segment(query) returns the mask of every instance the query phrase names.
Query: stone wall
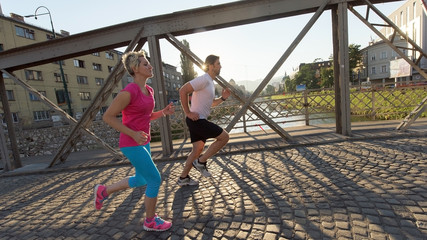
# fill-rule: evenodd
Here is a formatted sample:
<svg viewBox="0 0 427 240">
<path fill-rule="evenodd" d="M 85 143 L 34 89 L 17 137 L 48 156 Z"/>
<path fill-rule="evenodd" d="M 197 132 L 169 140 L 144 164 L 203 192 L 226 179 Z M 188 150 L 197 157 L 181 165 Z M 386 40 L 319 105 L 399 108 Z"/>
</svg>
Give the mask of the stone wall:
<svg viewBox="0 0 427 240">
<path fill-rule="evenodd" d="M 47 128 L 23 130 L 16 130 L 17 143 L 19 151 L 21 157 L 37 156 L 50 155 L 55 154 L 65 141 L 73 129 L 73 125 L 65 125 L 61 126 L 56 126 Z M 102 121 L 94 121 L 89 129 L 105 142 L 114 148 L 118 148 L 119 132 L 109 126 Z M 98 149 L 103 147 L 93 138 L 84 133 L 81 140 L 77 144 L 74 151 L 83 151 L 91 149 Z M 6 131 L 6 139 L 10 141 Z M 8 143 L 9 147 L 10 150 L 10 143 Z"/>
</svg>

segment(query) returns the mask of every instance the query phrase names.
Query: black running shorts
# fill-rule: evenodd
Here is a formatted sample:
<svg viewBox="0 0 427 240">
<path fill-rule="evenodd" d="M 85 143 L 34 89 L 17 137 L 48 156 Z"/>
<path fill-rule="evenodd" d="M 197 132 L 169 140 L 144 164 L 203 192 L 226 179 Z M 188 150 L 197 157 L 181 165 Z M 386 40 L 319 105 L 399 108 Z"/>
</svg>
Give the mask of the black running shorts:
<svg viewBox="0 0 427 240">
<path fill-rule="evenodd" d="M 186 121 L 186 123 L 188 127 L 190 132 L 191 142 L 193 143 L 198 141 L 202 141 L 205 142 L 209 138 L 215 138 L 219 136 L 223 131 L 223 129 L 217 125 L 205 119 L 201 119 L 194 121 L 190 119 L 187 116 Z"/>
</svg>

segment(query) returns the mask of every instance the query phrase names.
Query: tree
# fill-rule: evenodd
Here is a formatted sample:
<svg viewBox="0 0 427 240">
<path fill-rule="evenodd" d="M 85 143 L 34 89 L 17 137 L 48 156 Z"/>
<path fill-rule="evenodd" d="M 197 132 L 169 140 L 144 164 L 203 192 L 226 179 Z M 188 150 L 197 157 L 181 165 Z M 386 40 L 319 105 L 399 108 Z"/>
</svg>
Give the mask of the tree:
<svg viewBox="0 0 427 240">
<path fill-rule="evenodd" d="M 349 66 L 351 71 L 359 65 L 359 64 L 363 59 L 363 57 L 360 48 L 362 46 L 355 44 L 350 44 L 349 47 Z"/>
<path fill-rule="evenodd" d="M 189 81 L 197 77 L 197 72 L 195 72 L 193 63 L 186 55 L 182 54 L 180 55 L 181 63 L 181 69 L 182 73 L 183 83 L 184 84 Z M 189 50 L 190 48 L 190 46 L 188 42 L 184 39 L 182 42 Z"/>
<path fill-rule="evenodd" d="M 269 84 L 268 84 L 264 90 L 263 93 L 265 95 L 274 95 L 275 93 L 275 87 Z"/>
<path fill-rule="evenodd" d="M 302 64 L 298 72 L 295 76 L 294 80 L 295 82 L 295 86 L 298 85 L 305 84 L 307 89 L 316 89 L 320 87 L 319 85 L 319 81 L 316 77 L 316 70 L 313 69 L 311 64 L 304 64 L 303 66 Z"/>
<path fill-rule="evenodd" d="M 328 67 L 330 68 L 322 68 L 320 72 L 321 77 L 321 81 L 320 86 L 324 88 L 329 88 L 333 86 L 334 84 L 334 72 L 333 67 Z"/>
<path fill-rule="evenodd" d="M 363 56 L 360 49 L 361 46 L 356 44 L 350 44 L 349 47 L 349 66 L 350 82 L 352 81 L 355 70 L 354 69 L 358 67 L 362 61 L 363 60 Z"/>
<path fill-rule="evenodd" d="M 290 76 L 286 75 L 283 78 L 283 82 L 285 90 L 285 92 L 288 92 L 295 91 L 295 85 L 294 85 L 292 80 L 291 82 Z"/>
</svg>

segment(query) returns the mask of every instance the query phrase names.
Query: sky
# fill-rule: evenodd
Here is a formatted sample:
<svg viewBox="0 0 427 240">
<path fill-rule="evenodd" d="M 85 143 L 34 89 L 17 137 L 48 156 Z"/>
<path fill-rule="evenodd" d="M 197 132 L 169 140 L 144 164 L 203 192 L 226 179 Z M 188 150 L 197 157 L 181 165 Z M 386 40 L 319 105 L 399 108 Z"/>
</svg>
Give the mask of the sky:
<svg viewBox="0 0 427 240">
<path fill-rule="evenodd" d="M 180 41 L 184 39 L 188 41 L 193 52 L 202 59 L 211 54 L 219 55 L 222 67 L 221 76 L 227 80 L 233 79 L 240 84 L 244 84 L 253 81 L 259 82 L 266 77 L 276 63 L 308 22 L 314 13 L 275 20 L 177 37 Z M 124 0 L 119 1 L 113 0 L 77 0 L 69 1 L 47 0 L 0 0 L 0 4 L 2 11 L 5 16 L 15 13 L 23 16 L 33 14 L 38 6 L 46 6 L 50 11 L 56 32 L 63 30 L 76 34 L 143 18 L 196 8 L 233 2 L 229 0 L 166 0 L 146 1 Z M 275 79 L 282 78 L 285 74 L 290 75 L 297 69 L 300 63 L 311 63 L 316 59 L 328 60 L 332 53 L 332 24 L 330 11 L 325 11 L 306 35 L 275 75 Z M 350 12 L 348 10 L 349 44 L 358 44 L 363 48 L 368 46 L 370 40 L 378 38 L 375 34 Z M 165 40 L 160 40 L 162 61 L 176 67 L 180 72 L 180 52 Z M 385 16 L 389 15 L 406 1 L 396 1 L 398 2 L 384 3 L 375 5 Z M 51 29 L 48 14 L 37 18 L 26 18 L 25 22 L 47 29 Z M 355 8 L 363 17 L 366 12 L 366 6 Z M 372 13 L 369 19 L 380 23 L 384 23 Z M 41 8 L 36 14 L 47 12 Z M 148 51 L 148 45 L 144 45 L 144 50 Z M 195 67 L 199 74 L 203 72 Z M 125 47 L 117 50 L 124 51 Z"/>
</svg>

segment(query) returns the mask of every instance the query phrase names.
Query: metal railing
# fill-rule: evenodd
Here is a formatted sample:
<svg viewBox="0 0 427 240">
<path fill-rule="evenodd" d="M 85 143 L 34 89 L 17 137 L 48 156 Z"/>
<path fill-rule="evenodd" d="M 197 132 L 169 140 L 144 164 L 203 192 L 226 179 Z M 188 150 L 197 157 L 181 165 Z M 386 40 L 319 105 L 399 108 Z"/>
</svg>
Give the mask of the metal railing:
<svg viewBox="0 0 427 240">
<path fill-rule="evenodd" d="M 411 112 L 413 108 L 417 106 L 427 94 L 427 84 L 421 82 L 401 85 L 393 84 L 354 85 L 350 88 L 351 112 L 352 121 L 389 120 L 402 119 Z M 280 95 L 263 96 L 256 99 L 254 104 L 266 114 L 271 119 L 284 128 L 296 126 L 311 125 L 316 125 L 326 123 L 335 123 L 335 94 L 333 89 L 320 89 L 315 90 L 307 90 L 300 92 L 293 92 Z M 225 128 L 231 121 L 235 114 L 241 107 L 240 102 L 231 100 L 213 108 L 209 120 Z M 258 131 L 267 130 L 268 126 L 255 115 L 251 111 L 247 111 L 231 131 L 232 133 Z M 173 139 L 187 138 L 188 134 L 185 118 L 180 105 L 176 105 L 176 110 L 175 114 L 169 117 L 171 123 L 172 135 Z M 160 140 L 160 126 L 157 121 L 153 121 L 151 126 L 153 141 Z M 425 112 L 422 117 L 426 116 Z"/>
</svg>

